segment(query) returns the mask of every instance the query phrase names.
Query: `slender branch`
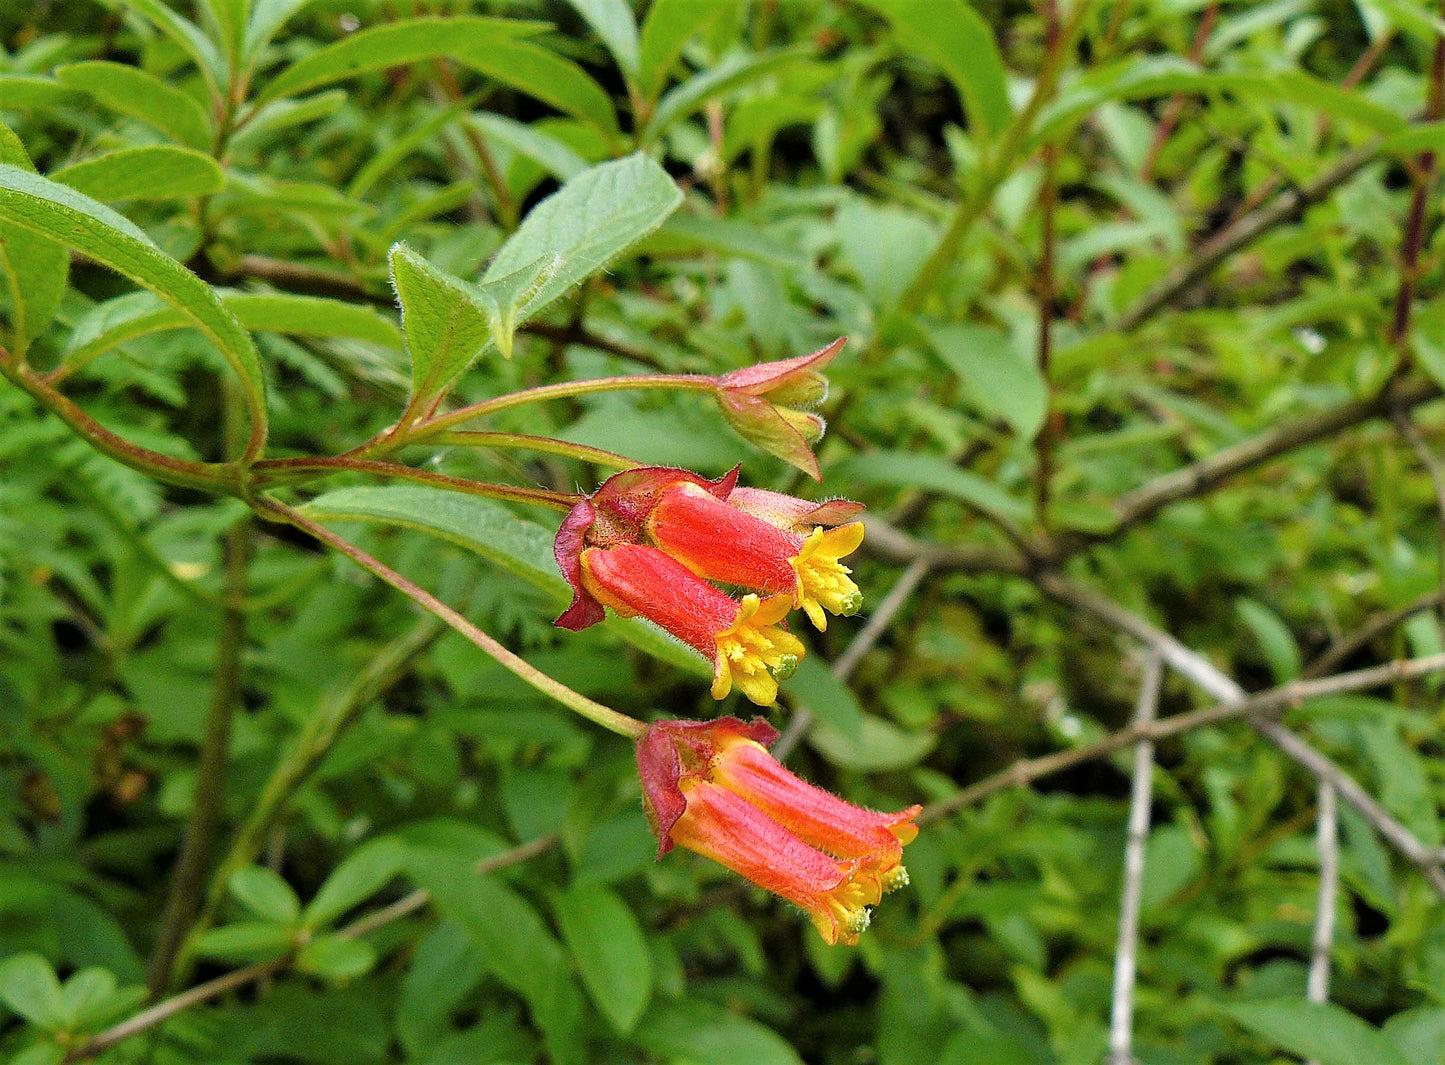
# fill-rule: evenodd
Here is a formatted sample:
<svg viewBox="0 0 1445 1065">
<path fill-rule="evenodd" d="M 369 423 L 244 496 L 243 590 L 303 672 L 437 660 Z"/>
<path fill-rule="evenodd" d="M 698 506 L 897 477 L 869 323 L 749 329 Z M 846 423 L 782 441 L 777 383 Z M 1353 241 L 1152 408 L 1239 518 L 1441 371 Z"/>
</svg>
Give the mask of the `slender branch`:
<svg viewBox="0 0 1445 1065">
<path fill-rule="evenodd" d="M 576 494 L 478 481 L 415 468 L 402 464 L 345 456 L 262 460 L 256 464 L 256 486 L 260 488 L 296 480 L 293 475 L 319 472 L 348 471 L 408 480 L 465 494 L 547 507 L 562 511 L 568 511 L 582 498 Z"/>
<path fill-rule="evenodd" d="M 1140 179 L 1146 182 L 1152 180 L 1154 168 L 1159 156 L 1173 132 L 1183 109 L 1185 98 L 1184 93 L 1174 93 L 1165 105 L 1140 168 Z M 1203 61 L 1205 49 L 1217 19 L 1220 5 L 1219 0 L 1213 0 L 1201 16 L 1188 56 L 1190 63 L 1197 66 Z"/>
<path fill-rule="evenodd" d="M 1134 998 L 1145 853 L 1150 823 L 1154 743 L 1144 739 L 1136 745 L 1115 961 L 1110 1030 L 1111 1065 L 1133 1065 L 1132 1046 Z M 1151 652 L 1147 661 L 1135 709 L 1133 728 L 1146 728 L 1156 719 L 1163 677 L 1163 661 L 1157 652 Z"/>
<path fill-rule="evenodd" d="M 1334 642 L 1304 669 L 1302 676 L 1306 678 L 1325 676 L 1335 671 L 1347 659 L 1382 635 L 1419 613 L 1442 606 L 1445 602 L 1445 592 L 1437 590 L 1426 594 L 1400 608 L 1379 613 L 1373 616 L 1354 632 Z"/>
<path fill-rule="evenodd" d="M 651 390 L 713 392 L 716 387 L 716 378 L 706 375 L 676 374 L 654 374 L 616 377 L 556 383 L 510 393 L 429 418 L 413 427 L 407 434 L 406 443 L 422 440 L 476 418 L 528 404 L 584 395 L 616 391 Z"/>
<path fill-rule="evenodd" d="M 237 467 L 234 463 L 206 463 L 183 460 L 135 445 L 104 427 L 63 394 L 48 385 L 26 365 L 11 363 L 0 349 L 0 373 L 59 418 L 74 432 L 100 453 L 164 483 L 203 490 L 225 495 L 239 495 Z"/>
<path fill-rule="evenodd" d="M 1120 497 L 1114 505 L 1117 524 L 1110 536 L 1140 523 L 1175 501 L 1202 495 L 1233 476 L 1299 448 L 1340 433 L 1366 421 L 1414 408 L 1441 396 L 1440 388 L 1430 380 L 1391 384 L 1371 398 L 1350 401 L 1276 427 L 1221 450 L 1190 465 L 1160 477 Z"/>
<path fill-rule="evenodd" d="M 1436 156 L 1433 151 L 1425 151 L 1419 156 L 1413 171 L 1413 193 L 1402 239 L 1401 256 L 1401 281 L 1397 294 L 1389 338 L 1398 349 L 1404 349 L 1410 330 L 1412 308 L 1420 272 L 1420 254 L 1424 245 L 1429 200 L 1435 184 Z M 1433 51 L 1427 104 L 1424 116 L 1426 122 L 1438 121 L 1445 112 L 1445 37 L 1438 37 Z"/>
<path fill-rule="evenodd" d="M 1436 544 L 1437 550 L 1437 578 L 1441 586 L 1441 601 L 1445 603 L 1445 471 L 1417 426 L 1407 413 L 1398 410 L 1395 414 L 1395 424 L 1412 448 L 1420 462 L 1427 472 L 1435 493 L 1437 512 Z"/>
<path fill-rule="evenodd" d="M 1317 832 L 1317 850 L 1319 861 L 1319 881 L 1315 922 L 1313 927 L 1311 958 L 1307 983 L 1307 997 L 1310 1002 L 1323 1003 L 1328 1000 L 1331 954 L 1334 936 L 1339 870 L 1339 849 L 1336 794 L 1333 786 L 1326 782 L 1321 782 L 1318 793 Z"/>
<path fill-rule="evenodd" d="M 213 1000 L 256 981 L 279 974 L 289 966 L 291 958 L 282 958 L 254 964 L 222 975 L 162 1001 L 98 1034 L 84 1044 L 71 1050 L 63 1060 L 67 1063 L 91 1058 L 132 1037 L 153 1028 L 192 1007 Z M 360 918 L 339 930 L 337 935 L 347 938 L 358 938 L 421 909 L 431 900 L 428 892 L 420 890 Z M 531 841 L 477 862 L 473 871 L 482 876 L 527 861 L 549 850 L 557 844 L 559 836 L 551 835 Z"/>
<path fill-rule="evenodd" d="M 436 616 L 530 686 L 604 728 L 634 740 L 640 738 L 647 728 L 643 722 L 598 703 L 562 684 L 525 661 L 440 600 L 355 545 L 296 510 L 264 495 L 256 500 L 257 512 L 265 517 L 295 526 L 346 556 Z"/>
<path fill-rule="evenodd" d="M 1092 6 L 1092 0 L 1078 0 L 1064 29 L 1054 38 L 1029 100 L 1001 134 L 981 173 L 957 206 L 943 235 L 914 275 L 899 301 L 899 311 L 903 314 L 915 313 L 939 281 L 946 276 L 966 238 L 988 207 L 998 186 L 1007 178 L 1027 144 L 1035 120 L 1054 94 L 1070 54 Z"/>
<path fill-rule="evenodd" d="M 231 719 L 241 696 L 241 677 L 246 615 L 240 606 L 245 594 L 245 579 L 254 537 L 254 525 L 249 517 L 227 532 L 223 544 L 229 604 L 222 613 L 213 692 L 200 749 L 192 805 L 162 918 L 160 934 L 148 968 L 147 984 L 154 995 L 170 986 L 182 946 L 192 926 L 203 895 L 212 853 L 222 822 Z"/>
<path fill-rule="evenodd" d="M 869 515 L 862 518 L 866 531 L 864 549 L 878 557 L 902 563 L 924 560 L 934 569 L 978 573 L 1001 573 L 1024 576 L 1029 574 L 1029 562 L 1016 549 L 995 545 L 964 544 L 960 545 L 941 545 L 916 538 L 875 516 Z"/>
<path fill-rule="evenodd" d="M 976 804 L 993 795 L 1105 757 L 1146 740 L 1157 742 L 1201 728 L 1210 727 L 1243 718 L 1279 712 L 1316 698 L 1392 685 L 1409 679 L 1445 671 L 1445 653 L 1414 659 L 1409 659 L 1316 680 L 1297 680 L 1240 701 L 1222 701 L 1212 706 L 1125 728 L 1090 744 L 1031 759 L 1024 759 L 925 807 L 918 820 L 923 824 Z M 1438 857 L 1424 849 L 1415 853 L 1427 863 L 1434 863 Z"/>
<path fill-rule="evenodd" d="M 915 559 L 906 569 L 843 653 L 830 667 L 830 672 L 839 682 L 846 682 L 866 653 L 874 646 L 931 568 L 930 563 L 924 559 Z M 779 761 L 785 761 L 809 729 L 815 719 L 812 711 L 800 705 L 795 711 L 782 735 L 772 748 L 772 755 Z"/>
<path fill-rule="evenodd" d="M 1265 718 L 1250 718 L 1251 726 L 1285 755 L 1305 768 L 1319 780 L 1329 782 L 1346 802 L 1350 803 L 1386 840 L 1419 869 L 1431 886 L 1445 897 L 1445 875 L 1438 850 L 1426 846 L 1414 833 L 1387 812 L 1358 782 L 1290 730 Z M 1241 705 L 1250 701 L 1243 689 L 1206 659 L 1171 636 L 1113 602 L 1053 574 L 1043 574 L 1039 580 L 1040 587 L 1053 598 L 1086 611 L 1112 627 L 1129 634 L 1156 650 L 1172 668 L 1225 704 Z"/>
<path fill-rule="evenodd" d="M 1183 263 L 1148 291 L 1122 314 L 1114 326 L 1125 333 L 1134 330 L 1162 310 L 1172 305 L 1210 275 L 1224 260 L 1277 226 L 1299 219 L 1307 208 L 1323 200 L 1378 157 L 1380 141 L 1375 140 L 1347 154 L 1305 186 L 1286 190 L 1267 205 L 1241 218 L 1206 241 Z"/>
</svg>

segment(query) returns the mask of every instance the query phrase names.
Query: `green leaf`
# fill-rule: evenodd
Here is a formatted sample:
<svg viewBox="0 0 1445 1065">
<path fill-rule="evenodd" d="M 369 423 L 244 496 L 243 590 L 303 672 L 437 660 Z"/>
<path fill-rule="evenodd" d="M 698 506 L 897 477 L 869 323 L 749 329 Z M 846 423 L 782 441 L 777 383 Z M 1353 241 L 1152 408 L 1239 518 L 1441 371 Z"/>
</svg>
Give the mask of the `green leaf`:
<svg viewBox="0 0 1445 1065">
<path fill-rule="evenodd" d="M 230 139 L 230 154 L 255 150 L 275 132 L 334 115 L 347 101 L 348 95 L 344 89 L 334 89 L 303 98 L 275 100 L 255 112 L 255 116 Z"/>
<path fill-rule="evenodd" d="M 102 202 L 115 202 L 133 199 L 159 199 L 196 197 L 219 192 L 224 185 L 224 172 L 210 155 L 187 148 L 164 146 L 141 146 L 114 151 L 54 171 L 48 176 Z"/>
<path fill-rule="evenodd" d="M 411 874 L 421 887 L 429 889 L 439 913 L 460 925 L 481 949 L 488 969 L 503 983 L 526 998 L 534 1018 L 545 1035 L 552 1061 L 576 1064 L 580 1058 L 579 1044 L 583 1002 L 570 971 L 567 955 L 529 903 L 493 878 L 473 874 L 468 861 L 452 855 L 416 854 L 411 861 Z"/>
<path fill-rule="evenodd" d="M 853 481 L 907 488 L 921 488 L 955 497 L 980 511 L 1016 521 L 1026 520 L 1031 509 L 1029 504 L 1008 494 L 983 477 L 957 467 L 944 458 L 934 455 L 897 452 L 871 452 L 849 458 L 830 467 L 827 477 L 834 483 Z"/>
<path fill-rule="evenodd" d="M 530 126 L 501 115 L 479 111 L 467 119 L 480 130 L 489 142 L 495 141 L 534 161 L 559 180 L 566 182 L 588 168 L 588 161 L 562 141 Z"/>
<path fill-rule="evenodd" d="M 638 27 L 628 0 L 568 0 L 571 6 L 578 12 L 611 52 L 619 67 L 630 79 L 637 74 L 639 55 L 639 40 Z"/>
<path fill-rule="evenodd" d="M 566 292 L 618 258 L 626 249 L 657 229 L 682 201 L 682 192 L 659 165 L 640 152 L 587 169 L 531 210 L 519 228 L 500 249 L 483 276 L 483 282 L 494 282 L 543 260 L 555 262 L 551 276 L 517 313 L 518 325 Z"/>
<path fill-rule="evenodd" d="M 393 485 L 389 486 L 344 488 L 318 497 L 300 508 L 313 518 L 338 521 L 371 521 L 413 529 L 447 540 L 482 557 L 552 595 L 559 611 L 571 599 L 571 590 L 558 571 L 552 553 L 553 532 L 518 517 L 499 504 L 482 498 L 419 486 Z M 608 630 L 647 653 L 695 675 L 711 677 L 711 665 L 644 619 L 609 616 L 603 624 Z"/>
<path fill-rule="evenodd" d="M 322 935 L 307 943 L 297 955 L 296 967 L 301 972 L 333 981 L 346 981 L 365 974 L 373 967 L 377 959 L 375 948 L 366 942 L 337 935 Z"/>
<path fill-rule="evenodd" d="M 654 255 L 683 254 L 705 251 L 715 252 L 724 256 L 749 260 L 793 271 L 805 270 L 810 264 L 805 255 L 775 239 L 758 227 L 738 221 L 698 215 L 674 214 L 646 241 L 645 250 Z"/>
<path fill-rule="evenodd" d="M 856 737 L 842 731 L 834 724 L 820 721 L 808 734 L 808 743 L 832 763 L 843 768 L 865 773 L 887 772 L 914 766 L 932 750 L 936 742 L 931 733 L 906 731 L 889 721 L 874 715 L 864 714 L 859 732 Z"/>
<path fill-rule="evenodd" d="M 802 1059 L 776 1032 L 752 1020 L 731 1014 L 718 1006 L 697 999 L 661 1005 L 648 1014 L 633 1036 L 634 1042 L 652 1054 L 669 1061 L 683 1061 L 695 1065 L 802 1065 Z"/>
<path fill-rule="evenodd" d="M 1270 666 L 1276 682 L 1283 683 L 1297 677 L 1303 668 L 1300 650 L 1288 627 L 1278 614 L 1263 604 L 1249 598 L 1241 598 L 1236 601 L 1236 614 L 1255 638 L 1253 642 Z"/>
<path fill-rule="evenodd" d="M 253 914 L 269 922 L 284 924 L 294 924 L 300 913 L 300 904 L 294 891 L 286 881 L 271 869 L 258 866 L 249 866 L 236 870 L 229 879 L 227 886 L 232 897 Z"/>
<path fill-rule="evenodd" d="M 12 223 L 0 221 L 0 307 L 6 309 L 11 328 L 11 344 L 14 354 L 24 354 L 32 340 L 41 335 L 61 305 L 68 285 L 69 271 L 69 256 L 62 245 Z M 0 126 L 0 162 L 33 174 L 34 167 L 18 137 L 7 127 Z"/>
<path fill-rule="evenodd" d="M 229 69 L 235 69 L 238 65 L 248 20 L 250 0 L 198 0 L 199 8 L 209 16 L 208 21 L 223 47 Z"/>
<path fill-rule="evenodd" d="M 326 298 L 277 293 L 259 293 L 218 290 L 223 302 L 246 329 L 255 332 L 273 332 L 296 336 L 356 338 L 386 348 L 400 348 L 403 336 L 395 323 L 371 308 Z M 94 306 L 75 324 L 61 360 L 68 373 L 76 372 L 104 353 L 137 337 L 189 327 L 192 323 L 186 315 L 146 291 L 119 297 Z"/>
<path fill-rule="evenodd" d="M 395 245 L 390 252 L 391 280 L 401 307 L 402 329 L 412 366 L 413 403 L 419 406 L 445 393 L 463 373 L 491 339 L 492 312 L 473 287 L 435 267 L 402 243 Z"/>
<path fill-rule="evenodd" d="M 198 956 L 236 963 L 249 963 L 274 959 L 282 956 L 291 948 L 295 933 L 289 925 L 256 921 L 235 923 L 204 931 L 195 941 L 194 951 Z"/>
<path fill-rule="evenodd" d="M 1020 356 L 1008 337 L 1000 332 L 980 326 L 964 324 L 939 324 L 922 327 L 938 357 L 959 376 L 974 404 L 984 413 L 1003 418 L 1024 441 L 1031 441 L 1041 429 L 1047 413 L 1047 387 L 1037 367 Z"/>
<path fill-rule="evenodd" d="M 648 1005 L 652 991 L 652 960 L 643 932 L 630 908 L 611 890 L 600 884 L 574 885 L 555 899 L 555 913 L 562 936 L 577 962 L 583 984 L 601 1013 L 620 1034 L 630 1032 Z"/>
<path fill-rule="evenodd" d="M 964 0 L 862 0 L 863 4 L 884 15 L 892 24 L 896 38 L 903 48 L 939 66 L 959 91 L 971 126 L 988 138 L 1000 133 L 1012 119 L 1004 64 L 989 24 Z"/>
<path fill-rule="evenodd" d="M 248 24 L 245 31 L 241 52 L 243 60 L 248 65 L 271 40 L 282 25 L 308 5 L 313 0 L 254 0 Z"/>
<path fill-rule="evenodd" d="M 0 165 L 0 217 L 38 234 L 59 241 L 140 284 L 175 305 L 216 346 L 241 379 L 251 417 L 251 432 L 246 455 L 253 457 L 263 449 L 266 435 L 265 383 L 259 357 L 248 334 L 209 286 L 153 245 L 140 229 L 108 208 L 71 189 L 12 166 Z"/>
<path fill-rule="evenodd" d="M 1251 1030 L 1272 1045 L 1300 1057 L 1313 1059 L 1324 1065 L 1410 1065 L 1395 1045 L 1377 1029 L 1337 1005 L 1312 1003 L 1302 999 L 1281 999 L 1236 1004 L 1225 1007 L 1225 1012 L 1241 1025 Z"/>
<path fill-rule="evenodd" d="M 711 99 L 797 62 L 806 52 L 800 49 L 786 48 L 759 54 L 735 53 L 725 58 L 715 66 L 695 75 L 666 93 L 659 102 L 644 130 L 641 139 L 642 144 L 653 144 L 675 123 L 693 114 Z"/>
<path fill-rule="evenodd" d="M 506 40 L 481 48 L 472 48 L 455 55 L 458 62 L 549 104 L 594 126 L 610 138 L 618 129 L 616 112 L 608 93 L 578 65 L 537 44 L 528 41 Z"/>
<path fill-rule="evenodd" d="M 44 1043 L 34 1045 L 23 1051 L 10 1061 L 10 1065 L 62 1065 L 66 1058 L 66 1049 L 55 1043 Z"/>
<path fill-rule="evenodd" d="M 739 0 L 653 0 L 641 29 L 637 77 L 638 88 L 646 101 L 655 102 L 660 94 L 670 71 L 688 40 L 704 30 L 727 10 L 736 6 Z"/>
<path fill-rule="evenodd" d="M 168 6 L 164 0 L 124 0 L 127 6 L 139 12 L 169 36 L 190 55 L 206 81 L 212 97 L 219 99 L 221 95 L 221 86 L 229 79 L 225 61 L 211 40 L 201 29 Z"/>
<path fill-rule="evenodd" d="M 50 77 L 5 72 L 0 74 L 0 110 L 30 111 L 39 108 L 74 102 L 82 98 L 81 93 Z"/>
<path fill-rule="evenodd" d="M 810 655 L 801 662 L 788 684 L 788 692 L 823 724 L 832 727 L 850 743 L 862 742 L 865 716 L 857 698 L 846 684 L 834 676 L 827 664 Z"/>
<path fill-rule="evenodd" d="M 0 998 L 11 1011 L 41 1028 L 52 1029 L 63 1026 L 65 1015 L 61 986 L 50 963 L 36 953 L 15 954 L 0 963 Z"/>
<path fill-rule="evenodd" d="M 308 928 L 324 927 L 379 891 L 396 876 L 403 866 L 406 855 L 404 846 L 395 839 L 388 837 L 371 841 L 363 845 L 341 862 L 327 878 L 302 914 L 303 925 Z"/>
<path fill-rule="evenodd" d="M 133 66 L 107 61 L 89 61 L 56 68 L 55 75 L 65 85 L 87 93 L 107 108 L 150 125 L 166 133 L 183 145 L 202 151 L 210 149 L 213 134 L 210 121 L 204 109 L 191 97 L 152 74 Z"/>
<path fill-rule="evenodd" d="M 546 24 L 484 17 L 466 16 L 450 18 L 425 18 L 400 21 L 368 28 L 325 46 L 298 61 L 269 82 L 253 102 L 256 107 L 283 96 L 293 96 L 301 92 L 348 79 L 367 72 L 442 57 L 464 60 L 465 54 L 499 47 L 516 38 L 540 32 Z"/>
</svg>

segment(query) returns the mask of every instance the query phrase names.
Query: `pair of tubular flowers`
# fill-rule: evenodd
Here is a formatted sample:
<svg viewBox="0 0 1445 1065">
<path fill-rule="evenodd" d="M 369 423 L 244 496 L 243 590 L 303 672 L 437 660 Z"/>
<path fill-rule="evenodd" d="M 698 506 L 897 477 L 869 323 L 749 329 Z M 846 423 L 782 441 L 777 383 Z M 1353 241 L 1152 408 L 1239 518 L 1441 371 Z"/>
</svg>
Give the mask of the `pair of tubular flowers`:
<svg viewBox="0 0 1445 1065">
<path fill-rule="evenodd" d="M 653 724 L 637 743 L 637 761 L 648 820 L 659 841 L 659 858 L 676 844 L 706 856 L 803 909 L 827 944 L 856 944 L 881 896 L 909 882 L 901 859 L 903 846 L 916 838 L 918 805 L 894 814 L 877 813 L 850 804 L 790 773 L 766 751 L 779 734 L 761 718 L 748 724 L 732 717 L 708 722 L 663 721 Z"/>
<path fill-rule="evenodd" d="M 863 599 L 840 559 L 858 548 L 864 534 L 861 523 L 849 522 L 863 507 L 841 499 L 819 504 L 776 493 L 737 487 L 738 469 L 714 481 L 675 467 L 646 467 L 617 474 L 568 512 L 553 546 L 558 564 L 574 590 L 574 600 L 556 624 L 576 631 L 602 620 L 607 605 L 623 616 L 644 615 L 706 657 L 714 666 L 713 697 L 723 699 L 735 687 L 758 706 L 774 702 L 779 682 L 791 674 L 804 654 L 803 643 L 782 626 L 789 611 L 800 607 L 820 630 L 826 627 L 826 613 L 852 615 Z M 710 581 L 737 587 L 747 593 L 736 599 Z"/>
</svg>

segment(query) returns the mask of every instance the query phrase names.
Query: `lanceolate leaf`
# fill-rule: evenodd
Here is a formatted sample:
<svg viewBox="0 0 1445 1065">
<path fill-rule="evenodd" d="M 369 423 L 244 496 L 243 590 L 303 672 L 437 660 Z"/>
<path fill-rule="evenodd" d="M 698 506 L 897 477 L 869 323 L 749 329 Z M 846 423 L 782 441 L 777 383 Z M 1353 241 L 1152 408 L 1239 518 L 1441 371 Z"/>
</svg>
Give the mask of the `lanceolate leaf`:
<svg viewBox="0 0 1445 1065">
<path fill-rule="evenodd" d="M 30 341 L 41 334 L 60 306 L 68 283 L 69 257 L 63 246 L 21 226 L 0 220 L 0 305 L 5 308 L 10 327 L 9 341 L 15 354 L 24 354 Z M 32 173 L 34 168 L 24 147 L 10 128 L 0 123 L 0 163 L 7 164 Z"/>
<path fill-rule="evenodd" d="M 118 150 L 80 162 L 51 173 L 50 177 L 102 202 L 116 202 L 134 199 L 191 198 L 218 192 L 224 185 L 224 172 L 211 156 L 188 148 L 153 145 Z"/>
<path fill-rule="evenodd" d="M 706 29 L 709 24 L 729 8 L 735 6 L 740 0 L 653 0 L 641 29 L 637 78 L 639 89 L 647 101 L 655 101 L 663 88 L 669 70 L 677 60 L 684 46 L 690 38 Z"/>
<path fill-rule="evenodd" d="M 259 357 L 249 335 L 210 287 L 160 250 L 134 224 L 103 205 L 63 185 L 8 165 L 0 165 L 0 218 L 69 247 L 148 288 L 181 310 L 216 346 L 241 379 L 251 419 L 251 429 L 246 451 L 248 458 L 258 455 L 264 446 L 267 428 L 264 377 Z"/>
<path fill-rule="evenodd" d="M 673 124 L 698 110 L 710 99 L 799 60 L 802 53 L 793 49 L 780 49 L 757 55 L 737 54 L 709 70 L 698 74 L 668 92 L 659 102 L 643 134 L 644 143 L 653 143 Z"/>
<path fill-rule="evenodd" d="M 169 36 L 189 54 L 202 74 L 213 97 L 220 97 L 221 85 L 226 81 L 227 72 L 225 61 L 209 37 L 196 25 L 176 12 L 163 0 L 124 0 L 127 6 L 139 12 Z"/>
<path fill-rule="evenodd" d="M 1315 1003 L 1300 998 L 1241 1003 L 1228 1007 L 1227 1012 L 1237 1022 L 1254 1032 L 1273 1046 L 1304 1058 L 1311 1058 L 1323 1065 L 1359 1065 L 1365 1061 L 1375 1065 L 1406 1065 L 1406 1060 L 1390 1039 L 1358 1017 L 1336 1005 Z"/>
<path fill-rule="evenodd" d="M 257 97 L 254 106 L 353 77 L 366 72 L 441 57 L 456 57 L 500 47 L 505 42 L 541 31 L 544 24 L 511 20 L 469 16 L 452 18 L 421 18 L 372 27 L 326 46 L 288 67 L 266 85 Z"/>
<path fill-rule="evenodd" d="M 530 95 L 595 126 L 609 137 L 617 131 L 616 113 L 608 94 L 578 65 L 531 41 L 507 40 L 484 47 L 472 48 L 456 56 L 459 62 Z"/>
<path fill-rule="evenodd" d="M 623 73 L 633 78 L 637 73 L 639 50 L 638 27 L 628 0 L 568 0 L 607 46 Z"/>
<path fill-rule="evenodd" d="M 161 130 L 188 147 L 204 151 L 211 146 L 212 132 L 210 122 L 203 108 L 191 97 L 152 74 L 132 66 L 106 61 L 91 61 L 61 67 L 56 70 L 56 76 L 64 85 L 86 92 L 107 108 Z"/>
<path fill-rule="evenodd" d="M 482 498 L 414 485 L 342 488 L 311 501 L 303 508 L 311 517 L 328 521 L 367 521 L 415 529 L 449 541 L 475 553 L 550 594 L 560 611 L 571 598 L 571 591 L 558 571 L 552 553 L 553 533 L 536 524 L 517 517 L 501 505 Z M 647 653 L 697 675 L 711 676 L 711 667 L 644 619 L 609 616 L 604 626 Z"/>
<path fill-rule="evenodd" d="M 861 0 L 889 19 L 900 44 L 907 50 L 938 65 L 957 88 L 963 99 L 970 123 L 988 138 L 1000 132 L 1012 117 L 1003 62 L 990 26 L 966 0 Z"/>
<path fill-rule="evenodd" d="M 647 1005 L 652 993 L 652 964 L 646 940 L 633 912 L 612 890 L 600 884 L 580 884 L 558 895 L 555 901 L 557 920 L 563 938 L 577 962 L 584 985 L 599 1010 L 619 1033 L 631 1031 Z"/>
<path fill-rule="evenodd" d="M 556 262 L 551 276 L 518 312 L 518 324 L 620 256 L 626 249 L 659 227 L 682 201 L 682 193 L 664 170 L 643 154 L 638 153 L 585 170 L 536 207 L 496 255 L 482 279 L 493 282 L 543 259 Z"/>
</svg>

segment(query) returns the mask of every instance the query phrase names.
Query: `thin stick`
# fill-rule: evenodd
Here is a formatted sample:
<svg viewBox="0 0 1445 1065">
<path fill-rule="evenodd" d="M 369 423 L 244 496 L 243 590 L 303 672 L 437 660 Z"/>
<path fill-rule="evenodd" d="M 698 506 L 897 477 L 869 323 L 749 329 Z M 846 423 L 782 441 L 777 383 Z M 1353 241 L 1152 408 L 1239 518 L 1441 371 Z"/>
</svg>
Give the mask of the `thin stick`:
<svg viewBox="0 0 1445 1065">
<path fill-rule="evenodd" d="M 920 825 L 977 803 L 995 794 L 1107 756 L 1146 740 L 1155 742 L 1200 728 L 1221 724 L 1241 718 L 1264 715 L 1302 704 L 1310 699 L 1386 686 L 1445 670 L 1445 653 L 1405 660 L 1315 680 L 1297 680 L 1240 701 L 1222 701 L 1213 706 L 1122 729 L 1088 745 L 1030 759 L 1024 759 L 926 807 L 918 819 Z M 1424 849 L 1427 861 L 1434 863 L 1440 859 Z"/>
<path fill-rule="evenodd" d="M 1271 720 L 1257 717 L 1249 719 L 1252 727 L 1288 757 L 1298 763 L 1319 780 L 1326 781 L 1375 828 L 1378 833 L 1412 863 L 1438 893 L 1445 897 L 1445 875 L 1439 850 L 1426 846 L 1415 834 L 1386 811 L 1356 780 L 1287 728 Z M 1105 598 L 1049 573 L 1040 575 L 1039 586 L 1053 598 L 1085 610 L 1112 627 L 1132 635 L 1159 652 L 1167 664 L 1227 706 L 1238 706 L 1251 702 L 1244 690 L 1201 655 L 1187 648 L 1174 637 Z"/>
<path fill-rule="evenodd" d="M 1110 1028 L 1111 1065 L 1132 1065 L 1133 992 L 1136 979 L 1140 913 L 1146 844 L 1149 833 L 1154 744 L 1146 738 L 1136 746 L 1115 962 Z M 1134 728 L 1145 728 L 1155 720 L 1162 685 L 1163 661 L 1157 652 L 1151 652 L 1147 661 L 1134 714 Z"/>
<path fill-rule="evenodd" d="M 831 674 L 842 683 L 849 678 L 865 654 L 873 647 L 930 569 L 930 562 L 921 558 L 913 561 L 900 577 L 845 651 L 830 667 Z M 807 707 L 799 707 L 793 715 L 787 727 L 772 749 L 773 756 L 779 761 L 786 761 L 816 719 Z"/>
<path fill-rule="evenodd" d="M 1352 633 L 1335 641 L 1304 669 L 1302 676 L 1308 678 L 1324 676 L 1333 672 L 1348 658 L 1383 634 L 1391 630 L 1418 613 L 1445 605 L 1445 594 L 1438 590 L 1424 594 L 1405 606 L 1374 615 Z"/>
<path fill-rule="evenodd" d="M 1329 783 L 1321 782 L 1318 795 L 1317 832 L 1317 850 L 1319 862 L 1319 882 L 1316 915 L 1312 938 L 1312 951 L 1307 986 L 1307 997 L 1310 1002 L 1323 1003 L 1328 1000 L 1331 958 L 1337 902 L 1339 845 L 1337 822 L 1337 806 L 1335 790 Z"/>
<path fill-rule="evenodd" d="M 440 600 L 355 545 L 294 509 L 263 495 L 256 500 L 257 513 L 299 528 L 346 556 L 436 616 L 530 686 L 604 728 L 634 740 L 640 738 L 647 728 L 643 722 L 594 701 L 555 680 L 518 656 Z"/>
</svg>

